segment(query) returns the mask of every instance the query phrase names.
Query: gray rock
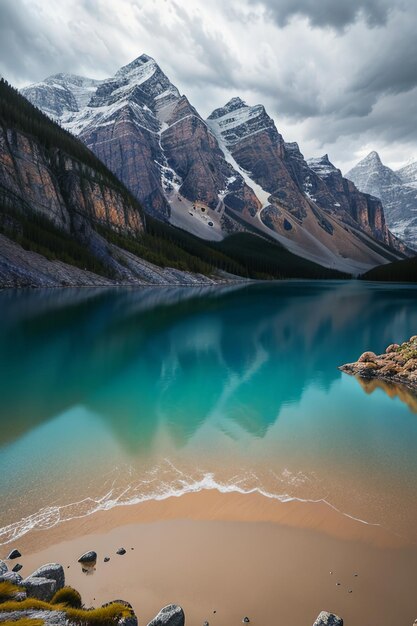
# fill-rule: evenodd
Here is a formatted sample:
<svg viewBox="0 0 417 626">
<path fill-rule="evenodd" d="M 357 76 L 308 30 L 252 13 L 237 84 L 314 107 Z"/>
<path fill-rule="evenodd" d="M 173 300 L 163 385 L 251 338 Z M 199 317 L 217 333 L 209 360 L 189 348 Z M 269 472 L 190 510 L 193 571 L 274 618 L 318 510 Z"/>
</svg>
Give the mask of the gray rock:
<svg viewBox="0 0 417 626">
<path fill-rule="evenodd" d="M 8 571 L 3 574 L 0 575 L 0 582 L 1 582 L 7 581 L 19 586 L 23 579 L 22 578 L 18 573 Z"/>
<path fill-rule="evenodd" d="M 43 578 L 55 581 L 56 585 L 56 590 L 62 589 L 65 585 L 65 574 L 62 565 L 55 563 L 51 563 L 43 566 L 38 569 L 31 574 L 29 578 Z"/>
<path fill-rule="evenodd" d="M 109 562 L 110 561 L 110 557 L 106 557 L 108 556 L 104 557 L 104 562 Z"/>
<path fill-rule="evenodd" d="M 18 572 L 24 567 L 19 563 L 18 563 L 12 568 L 12 572 Z"/>
<path fill-rule="evenodd" d="M 85 553 L 78 559 L 79 564 L 80 563 L 85 564 L 94 564 L 97 560 L 97 553 L 94 551 L 89 551 Z"/>
<path fill-rule="evenodd" d="M 57 589 L 56 585 L 56 581 L 53 579 L 45 578 L 34 576 L 30 576 L 22 581 L 22 585 L 25 589 L 28 596 L 34 598 L 44 601 L 48 602 L 51 600 Z"/>
<path fill-rule="evenodd" d="M 243 623 L 249 623 L 250 621 L 249 617 L 245 616 L 242 620 Z"/>
<path fill-rule="evenodd" d="M 7 559 L 12 560 L 18 558 L 22 556 L 20 552 L 16 549 L 15 549 L 11 551 L 8 556 Z"/>
<path fill-rule="evenodd" d="M 312 626 L 343 626 L 343 619 L 334 614 L 324 611 L 322 611 Z"/>
<path fill-rule="evenodd" d="M 149 626 L 184 626 L 185 622 L 185 617 L 183 609 L 178 605 L 172 604 L 164 607 L 148 625 Z"/>
<path fill-rule="evenodd" d="M 25 611 L 0 612 L 0 623 L 7 622 L 13 622 L 21 618 L 36 620 L 41 620 L 45 626 L 67 626 L 67 619 L 65 613 L 61 611 L 28 610 L 23 610 Z"/>
<path fill-rule="evenodd" d="M 2 560 L 0 560 L 0 576 L 8 571 L 8 567 L 4 561 Z"/>
<path fill-rule="evenodd" d="M 126 554 L 126 550 L 122 547 L 123 548 L 119 548 L 116 552 L 116 554 L 121 555 L 122 555 Z"/>
<path fill-rule="evenodd" d="M 138 626 L 138 620 L 136 616 L 132 614 L 132 616 L 125 618 L 120 619 L 118 622 L 118 626 Z"/>
</svg>

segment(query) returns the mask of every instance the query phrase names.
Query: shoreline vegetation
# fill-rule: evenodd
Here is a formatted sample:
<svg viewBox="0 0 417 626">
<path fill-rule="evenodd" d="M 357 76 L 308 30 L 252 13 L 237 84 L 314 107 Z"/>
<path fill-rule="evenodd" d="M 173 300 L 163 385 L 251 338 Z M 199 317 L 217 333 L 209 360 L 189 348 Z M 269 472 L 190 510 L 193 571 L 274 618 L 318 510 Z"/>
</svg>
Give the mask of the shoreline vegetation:
<svg viewBox="0 0 417 626">
<path fill-rule="evenodd" d="M 404 342 L 400 345 L 395 343 L 389 345 L 386 349 L 384 354 L 377 355 L 371 351 L 367 351 L 362 354 L 356 362 L 346 364 L 339 367 L 340 370 L 348 374 L 357 376 L 362 379 L 374 380 L 381 380 L 386 382 L 404 386 L 413 391 L 417 391 L 417 335 L 413 335 L 409 340 Z"/>
<path fill-rule="evenodd" d="M 137 626 L 139 622 L 131 604 L 119 599 L 106 603 L 99 607 L 86 607 L 82 601 L 81 594 L 74 588 L 65 584 L 65 574 L 63 566 L 57 563 L 45 564 L 24 579 L 17 573 L 23 567 L 17 563 L 10 571 L 5 561 L 0 560 L 0 622 L 6 626 L 80 626 Z M 156 616 L 149 622 L 148 626 L 185 626 L 185 615 L 183 610 L 178 604 L 171 604 L 162 608 Z M 332 613 L 321 611 L 313 626 L 343 626 L 343 619 Z M 93 573 L 97 560 L 97 555 L 93 550 L 78 558 L 84 573 Z M 13 562 L 23 555 L 16 549 L 12 549 L 6 560 Z M 240 622 L 248 625 L 251 620 L 245 614 Z M 116 552 L 122 556 L 127 552 L 123 547 Z M 105 557 L 103 562 L 108 562 L 111 557 Z M 209 626 L 209 622 L 205 621 L 203 626 Z"/>
</svg>

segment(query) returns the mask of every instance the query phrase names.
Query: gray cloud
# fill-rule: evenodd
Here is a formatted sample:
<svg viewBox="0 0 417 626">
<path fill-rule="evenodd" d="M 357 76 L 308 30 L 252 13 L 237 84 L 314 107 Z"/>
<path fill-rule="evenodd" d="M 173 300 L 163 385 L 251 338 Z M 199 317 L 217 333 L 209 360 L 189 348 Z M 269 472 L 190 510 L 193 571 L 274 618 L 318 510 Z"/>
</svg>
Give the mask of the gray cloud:
<svg viewBox="0 0 417 626">
<path fill-rule="evenodd" d="M 360 19 L 364 19 L 369 27 L 380 26 L 386 23 L 390 4 L 388 0 L 351 0 L 347 1 L 339 0 L 250 0 L 251 4 L 264 6 L 277 22 L 279 26 L 285 26 L 293 17 L 298 16 L 307 18 L 313 27 L 330 27 L 338 29 L 343 29 Z"/>
<path fill-rule="evenodd" d="M 417 154 L 416 120 L 417 66 L 417 4 L 415 0 L 226 0 L 123 0 L 68 0 L 52 8 L 50 0 L 0 0 L 0 73 L 19 87 L 61 71 L 102 78 L 113 75 L 119 68 L 144 52 L 154 57 L 170 78 L 204 117 L 233 96 L 239 95 L 252 104 L 264 104 L 286 140 L 297 140 L 307 156 L 326 151 L 342 169 L 370 146 L 387 153 L 386 161 L 408 159 L 410 153 Z"/>
</svg>

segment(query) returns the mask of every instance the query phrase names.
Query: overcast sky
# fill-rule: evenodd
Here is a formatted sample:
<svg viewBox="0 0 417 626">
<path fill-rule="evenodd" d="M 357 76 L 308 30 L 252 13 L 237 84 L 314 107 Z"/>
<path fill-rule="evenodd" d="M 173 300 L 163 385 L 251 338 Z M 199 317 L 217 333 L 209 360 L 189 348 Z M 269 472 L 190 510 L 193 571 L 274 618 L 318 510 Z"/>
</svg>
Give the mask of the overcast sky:
<svg viewBox="0 0 417 626">
<path fill-rule="evenodd" d="M 143 53 L 153 56 L 172 81 L 204 117 L 237 94 L 251 104 L 263 103 L 286 141 L 297 141 L 306 158 L 328 153 L 331 160 L 344 171 L 372 150 L 377 150 L 386 164 L 396 168 L 417 156 L 417 0 L 61 0 L 0 0 L 0 73 L 17 87 L 38 81 L 51 74 L 64 71 L 99 78 L 111 76 L 121 66 Z"/>
</svg>

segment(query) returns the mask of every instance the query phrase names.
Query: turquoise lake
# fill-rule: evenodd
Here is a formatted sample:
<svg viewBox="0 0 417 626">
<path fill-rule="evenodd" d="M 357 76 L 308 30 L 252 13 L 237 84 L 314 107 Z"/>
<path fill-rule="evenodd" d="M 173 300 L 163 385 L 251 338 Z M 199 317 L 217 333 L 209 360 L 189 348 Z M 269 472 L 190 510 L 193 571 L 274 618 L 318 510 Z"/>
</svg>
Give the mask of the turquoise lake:
<svg viewBox="0 0 417 626">
<path fill-rule="evenodd" d="M 78 289 L 0 292 L 0 499 L 1 505 L 0 544 L 16 539 L 32 528 L 46 528 L 61 520 L 124 504 L 211 488 L 223 491 L 257 491 L 275 499 L 325 500 L 343 513 L 368 523 L 377 524 L 417 541 L 417 431 L 416 398 L 402 390 L 377 388 L 371 391 L 336 368 L 343 363 L 353 361 L 366 349 L 381 353 L 390 342 L 402 342 L 417 333 L 417 288 L 352 282 L 281 282 L 210 288 Z"/>
</svg>

